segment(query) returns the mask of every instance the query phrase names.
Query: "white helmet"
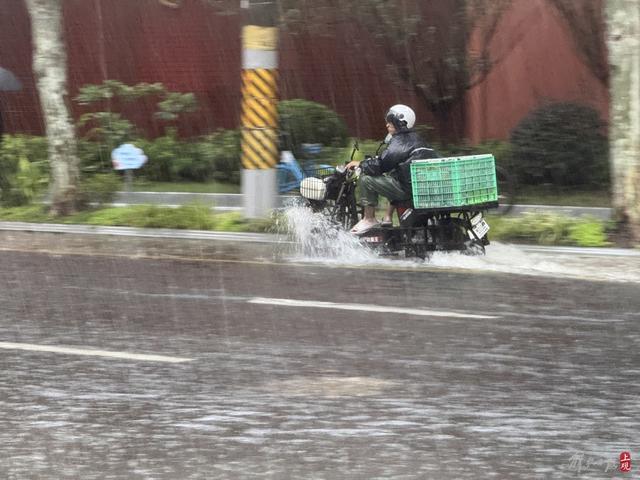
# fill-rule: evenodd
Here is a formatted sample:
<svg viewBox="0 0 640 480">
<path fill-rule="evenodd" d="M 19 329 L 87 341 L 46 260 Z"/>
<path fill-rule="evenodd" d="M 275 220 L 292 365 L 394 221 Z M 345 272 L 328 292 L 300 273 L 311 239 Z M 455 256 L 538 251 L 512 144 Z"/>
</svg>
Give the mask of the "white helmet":
<svg viewBox="0 0 640 480">
<path fill-rule="evenodd" d="M 408 106 L 402 104 L 398 104 L 391 107 L 385 116 L 385 120 L 393 125 L 398 131 L 405 128 L 409 129 L 414 126 L 416 118 L 415 112 Z"/>
</svg>

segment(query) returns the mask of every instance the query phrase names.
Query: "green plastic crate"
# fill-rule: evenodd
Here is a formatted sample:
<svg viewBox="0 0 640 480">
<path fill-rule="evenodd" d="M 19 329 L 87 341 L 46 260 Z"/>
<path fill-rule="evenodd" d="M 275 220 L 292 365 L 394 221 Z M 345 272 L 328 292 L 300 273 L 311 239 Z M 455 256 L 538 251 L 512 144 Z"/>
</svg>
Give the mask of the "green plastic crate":
<svg viewBox="0 0 640 480">
<path fill-rule="evenodd" d="M 494 155 L 475 155 L 469 156 L 422 160 L 413 161 L 410 167 L 411 171 L 413 198 L 414 207 L 424 209 L 471 206 L 480 204 L 497 202 L 498 196 Z"/>
</svg>

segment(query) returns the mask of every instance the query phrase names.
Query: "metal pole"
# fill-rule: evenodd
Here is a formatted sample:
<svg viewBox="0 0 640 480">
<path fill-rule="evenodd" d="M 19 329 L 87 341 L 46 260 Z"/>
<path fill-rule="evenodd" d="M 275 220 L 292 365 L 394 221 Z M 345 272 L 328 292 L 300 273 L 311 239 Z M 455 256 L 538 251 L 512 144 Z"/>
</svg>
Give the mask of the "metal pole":
<svg viewBox="0 0 640 480">
<path fill-rule="evenodd" d="M 126 169 L 125 172 L 125 191 L 128 192 L 132 192 L 133 190 L 133 170 L 131 169 Z"/>
<path fill-rule="evenodd" d="M 241 5 L 246 11 L 246 21 L 242 31 L 242 111 L 241 122 L 242 187 L 245 216 L 252 218 L 264 217 L 275 207 L 276 195 L 276 165 L 279 159 L 278 141 L 277 91 L 278 69 L 278 52 L 277 5 L 275 0 L 242 0 Z"/>
</svg>

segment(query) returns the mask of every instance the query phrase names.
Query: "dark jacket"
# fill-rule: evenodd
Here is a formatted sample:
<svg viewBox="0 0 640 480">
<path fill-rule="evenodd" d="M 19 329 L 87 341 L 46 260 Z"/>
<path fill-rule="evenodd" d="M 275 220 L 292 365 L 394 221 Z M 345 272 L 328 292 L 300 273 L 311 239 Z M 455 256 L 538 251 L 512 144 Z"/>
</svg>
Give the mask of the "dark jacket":
<svg viewBox="0 0 640 480">
<path fill-rule="evenodd" d="M 435 158 L 439 157 L 438 153 L 433 149 L 415 132 L 411 130 L 403 130 L 393 135 L 385 151 L 379 156 L 364 160 L 360 165 L 364 174 L 372 176 L 378 176 L 390 172 L 391 175 L 398 179 L 406 190 L 410 191 L 411 185 L 410 164 L 412 160 L 420 159 Z"/>
</svg>

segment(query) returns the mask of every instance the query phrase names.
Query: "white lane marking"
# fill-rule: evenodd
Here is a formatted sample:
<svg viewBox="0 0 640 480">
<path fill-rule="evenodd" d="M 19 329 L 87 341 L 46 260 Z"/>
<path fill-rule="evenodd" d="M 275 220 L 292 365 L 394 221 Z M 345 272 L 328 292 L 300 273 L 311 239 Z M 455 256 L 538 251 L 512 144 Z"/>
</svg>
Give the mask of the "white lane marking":
<svg viewBox="0 0 640 480">
<path fill-rule="evenodd" d="M 405 308 L 374 305 L 312 301 L 306 301 L 289 299 L 267 298 L 257 297 L 248 300 L 248 303 L 257 304 L 297 307 L 322 308 L 343 310 L 376 312 L 381 313 L 391 313 L 421 316 L 449 317 L 458 318 L 487 319 L 495 319 L 501 317 L 443 311 Z"/>
<path fill-rule="evenodd" d="M 139 354 L 123 352 L 68 347 L 6 342 L 0 342 L 0 348 L 4 349 L 54 353 L 74 355 L 94 356 L 120 359 L 146 361 L 172 363 L 180 363 L 192 361 L 193 359 L 187 358 L 148 354 Z"/>
</svg>

